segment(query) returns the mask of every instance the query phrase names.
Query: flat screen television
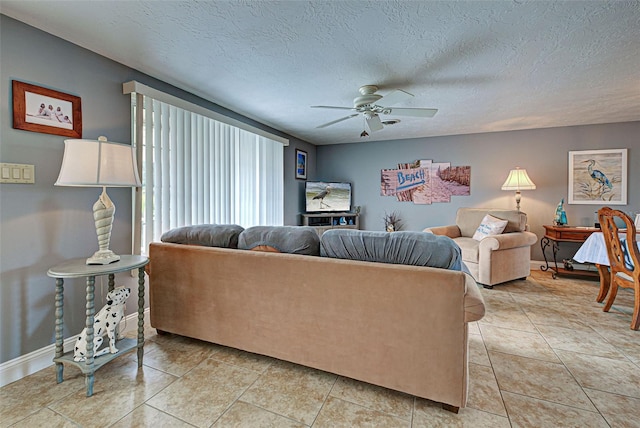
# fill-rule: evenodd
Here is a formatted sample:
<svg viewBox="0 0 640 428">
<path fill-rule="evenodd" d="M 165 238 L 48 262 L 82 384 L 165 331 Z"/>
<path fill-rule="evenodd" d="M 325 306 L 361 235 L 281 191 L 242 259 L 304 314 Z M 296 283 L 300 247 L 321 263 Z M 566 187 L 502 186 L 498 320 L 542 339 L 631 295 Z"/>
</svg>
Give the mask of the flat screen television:
<svg viewBox="0 0 640 428">
<path fill-rule="evenodd" d="M 306 208 L 306 213 L 331 212 L 348 212 L 351 208 L 351 183 L 341 182 L 329 182 L 307 181 L 305 186 Z"/>
</svg>

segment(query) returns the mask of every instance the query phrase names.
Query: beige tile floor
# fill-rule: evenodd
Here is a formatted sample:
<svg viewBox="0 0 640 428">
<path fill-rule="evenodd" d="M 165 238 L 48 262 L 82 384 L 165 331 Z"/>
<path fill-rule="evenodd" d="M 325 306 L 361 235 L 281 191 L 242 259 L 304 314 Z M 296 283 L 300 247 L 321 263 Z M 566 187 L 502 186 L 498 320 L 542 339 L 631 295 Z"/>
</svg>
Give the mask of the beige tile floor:
<svg viewBox="0 0 640 428">
<path fill-rule="evenodd" d="M 134 352 L 103 366 L 96 374 L 95 395 L 85 398 L 84 379 L 77 369 L 65 367 L 65 382 L 56 385 L 53 366 L 0 389 L 0 427 L 27 427 L 309 427 L 557 427 L 640 427 L 640 331 L 629 330 L 633 295 L 621 290 L 611 313 L 602 313 L 602 305 L 594 301 L 598 288 L 597 282 L 564 278 L 553 280 L 548 273 L 536 271 L 529 278 L 482 291 L 487 305 L 487 314 L 484 319 L 470 326 L 470 386 L 468 406 L 457 415 L 443 410 L 437 403 L 294 364 L 173 335 L 159 336 L 148 326 L 143 369 L 138 370 Z"/>
</svg>

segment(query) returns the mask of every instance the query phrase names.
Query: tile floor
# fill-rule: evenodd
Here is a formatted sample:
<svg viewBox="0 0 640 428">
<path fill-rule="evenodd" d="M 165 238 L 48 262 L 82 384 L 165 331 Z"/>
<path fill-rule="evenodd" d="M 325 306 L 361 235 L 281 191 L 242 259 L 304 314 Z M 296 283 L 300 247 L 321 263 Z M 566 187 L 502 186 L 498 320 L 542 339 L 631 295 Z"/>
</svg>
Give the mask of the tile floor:
<svg viewBox="0 0 640 428">
<path fill-rule="evenodd" d="M 173 335 L 158 336 L 148 327 L 143 369 L 138 370 L 134 352 L 117 359 L 97 371 L 94 397 L 85 398 L 84 379 L 77 369 L 65 366 L 65 382 L 56 385 L 53 366 L 0 389 L 0 427 L 228 427 L 504 427 L 640 427 L 640 331 L 629 330 L 633 295 L 622 289 L 612 311 L 605 314 L 594 300 L 598 290 L 598 282 L 565 278 L 553 280 L 548 273 L 533 271 L 530 278 L 482 291 L 487 305 L 487 316 L 470 326 L 470 387 L 468 405 L 457 415 L 443 410 L 437 403 L 301 366 Z"/>
</svg>

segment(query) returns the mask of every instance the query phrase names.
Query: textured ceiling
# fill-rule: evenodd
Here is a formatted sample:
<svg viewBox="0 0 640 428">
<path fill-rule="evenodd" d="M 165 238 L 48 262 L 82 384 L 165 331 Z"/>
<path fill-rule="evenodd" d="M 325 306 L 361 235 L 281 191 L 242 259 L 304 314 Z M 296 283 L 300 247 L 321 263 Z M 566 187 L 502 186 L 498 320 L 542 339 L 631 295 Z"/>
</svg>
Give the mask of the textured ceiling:
<svg viewBox="0 0 640 428">
<path fill-rule="evenodd" d="M 0 12 L 155 77 L 311 143 L 326 144 L 394 139 L 640 120 L 640 3 L 636 1 L 496 1 L 492 2 L 470 1 L 350 1 L 1 1 Z M 398 87 L 416 96 L 398 107 L 427 107 L 440 109 L 433 119 L 398 117 L 402 122 L 360 139 L 365 122 L 360 116 L 320 130 L 316 126 L 345 116 L 350 111 L 311 109 L 310 105 L 333 105 L 351 107 L 360 85 L 377 84 L 382 95 Z"/>
</svg>

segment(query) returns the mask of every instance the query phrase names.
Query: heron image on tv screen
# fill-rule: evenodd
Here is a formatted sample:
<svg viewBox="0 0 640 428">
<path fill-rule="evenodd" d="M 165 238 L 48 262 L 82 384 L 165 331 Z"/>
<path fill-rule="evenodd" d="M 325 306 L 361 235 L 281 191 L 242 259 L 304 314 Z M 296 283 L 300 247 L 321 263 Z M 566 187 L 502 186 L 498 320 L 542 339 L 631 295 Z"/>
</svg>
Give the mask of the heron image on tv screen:
<svg viewBox="0 0 640 428">
<path fill-rule="evenodd" d="M 307 212 L 322 212 L 320 211 L 342 212 L 349 211 L 351 203 L 351 183 L 345 183 L 311 182 L 307 182 L 306 189 L 306 208 Z"/>
</svg>

